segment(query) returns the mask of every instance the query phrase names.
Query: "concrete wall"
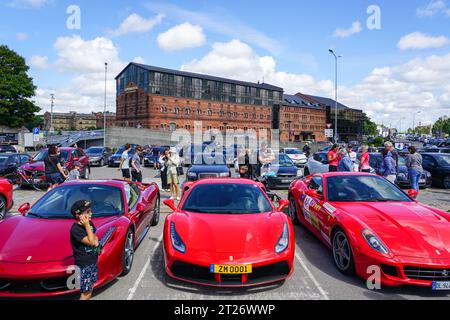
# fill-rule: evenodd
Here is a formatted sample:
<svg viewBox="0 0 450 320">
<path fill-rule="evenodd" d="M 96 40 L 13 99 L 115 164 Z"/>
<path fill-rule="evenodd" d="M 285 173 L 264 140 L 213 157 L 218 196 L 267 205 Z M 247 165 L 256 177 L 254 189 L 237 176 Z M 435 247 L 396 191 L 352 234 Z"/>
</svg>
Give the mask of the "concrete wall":
<svg viewBox="0 0 450 320">
<path fill-rule="evenodd" d="M 172 144 L 171 139 L 171 132 L 165 132 L 141 128 L 141 129 L 134 128 L 114 127 L 109 127 L 106 131 L 106 142 L 107 146 L 112 148 L 124 145 L 126 143 L 132 143 L 142 145 L 167 145 Z"/>
</svg>

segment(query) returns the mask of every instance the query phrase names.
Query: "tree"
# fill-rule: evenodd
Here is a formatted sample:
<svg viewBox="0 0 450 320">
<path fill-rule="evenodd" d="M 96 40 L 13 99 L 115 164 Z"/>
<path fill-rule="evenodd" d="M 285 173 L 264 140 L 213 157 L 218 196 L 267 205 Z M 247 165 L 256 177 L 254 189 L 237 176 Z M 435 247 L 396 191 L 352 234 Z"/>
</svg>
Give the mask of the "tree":
<svg viewBox="0 0 450 320">
<path fill-rule="evenodd" d="M 433 127 L 433 133 L 438 134 L 450 134 L 450 118 L 446 117 L 440 117 L 436 122 Z"/>
<path fill-rule="evenodd" d="M 36 88 L 33 83 L 33 79 L 27 75 L 29 68 L 25 63 L 25 59 L 4 45 L 0 45 L 0 125 L 4 125 L 15 128 L 20 127 L 34 120 L 34 115 L 41 109 L 30 100 L 35 94 Z"/>
<path fill-rule="evenodd" d="M 362 123 L 363 129 L 363 133 L 364 135 L 373 136 L 377 135 L 378 131 L 377 130 L 377 124 L 371 121 L 371 119 L 364 113 L 363 112 Z"/>
<path fill-rule="evenodd" d="M 32 120 L 29 122 L 24 124 L 24 125 L 28 130 L 32 131 L 34 127 L 35 128 L 42 128 L 44 124 L 44 117 L 39 115 L 35 116 L 33 116 Z"/>
</svg>

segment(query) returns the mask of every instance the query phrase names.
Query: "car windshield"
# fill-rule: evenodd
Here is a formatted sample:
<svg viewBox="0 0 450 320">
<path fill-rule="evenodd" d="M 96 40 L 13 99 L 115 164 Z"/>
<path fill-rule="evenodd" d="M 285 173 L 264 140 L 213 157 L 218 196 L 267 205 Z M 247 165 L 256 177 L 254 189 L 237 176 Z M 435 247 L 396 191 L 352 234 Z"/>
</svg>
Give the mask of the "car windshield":
<svg viewBox="0 0 450 320">
<path fill-rule="evenodd" d="M 44 161 L 45 159 L 48 155 L 48 151 L 46 150 L 42 151 L 40 151 L 33 159 L 33 161 Z M 61 159 L 68 161 L 69 157 L 69 151 L 65 150 L 61 150 Z"/>
<path fill-rule="evenodd" d="M 299 155 L 303 153 L 301 152 L 297 149 L 286 149 L 285 152 L 286 154 L 291 155 Z"/>
<path fill-rule="evenodd" d="M 406 163 L 404 158 L 400 157 L 398 159 L 398 165 L 401 166 L 406 166 Z"/>
<path fill-rule="evenodd" d="M 398 202 L 408 202 L 412 200 L 395 186 L 382 177 L 362 175 L 346 175 L 342 176 L 327 177 L 327 193 L 328 201 L 333 202 L 387 202 L 391 201 Z"/>
<path fill-rule="evenodd" d="M 217 155 L 209 153 L 200 153 L 202 154 L 198 154 L 195 156 L 193 164 L 196 165 L 226 165 L 226 161 L 224 156 L 222 155 Z"/>
<path fill-rule="evenodd" d="M 86 153 L 89 154 L 98 154 L 103 152 L 103 148 L 100 148 L 95 147 L 87 149 Z"/>
<path fill-rule="evenodd" d="M 282 154 L 280 154 L 279 157 L 279 161 L 278 165 L 284 167 L 295 167 L 295 165 L 293 161 L 286 155 Z"/>
<path fill-rule="evenodd" d="M 0 165 L 2 165 L 6 164 L 7 161 L 9 157 L 5 156 L 0 156 Z"/>
<path fill-rule="evenodd" d="M 272 207 L 269 201 L 260 188 L 256 185 L 238 184 L 203 184 L 194 187 L 188 196 L 183 206 L 182 210 L 191 212 L 215 214 L 258 214 L 273 211 Z"/>
<path fill-rule="evenodd" d="M 71 207 L 76 201 L 83 200 L 87 200 L 92 202 L 92 210 L 94 218 L 114 216 L 123 214 L 124 210 L 122 194 L 121 189 L 117 187 L 93 184 L 83 184 L 81 185 L 64 185 L 49 192 L 40 199 L 29 211 L 28 216 L 47 219 L 73 219 L 71 212 Z"/>
<path fill-rule="evenodd" d="M 440 166 L 450 166 L 450 155 L 439 155 L 435 157 L 437 161 Z"/>
<path fill-rule="evenodd" d="M 121 147 L 117 150 L 115 154 L 118 155 L 122 155 L 125 150 L 125 147 L 123 146 Z M 135 153 L 135 146 L 132 146 L 131 150 L 129 152 L 130 156 L 131 155 Z"/>
</svg>

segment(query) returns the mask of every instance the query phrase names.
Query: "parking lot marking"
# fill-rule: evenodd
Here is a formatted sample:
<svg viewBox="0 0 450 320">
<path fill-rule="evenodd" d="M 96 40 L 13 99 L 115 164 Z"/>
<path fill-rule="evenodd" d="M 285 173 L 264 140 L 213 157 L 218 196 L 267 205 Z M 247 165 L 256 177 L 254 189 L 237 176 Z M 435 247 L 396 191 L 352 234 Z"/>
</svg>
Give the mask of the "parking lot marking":
<svg viewBox="0 0 450 320">
<path fill-rule="evenodd" d="M 161 235 L 158 239 L 158 240 L 153 249 L 151 254 L 148 258 L 142 270 L 133 287 L 129 289 L 129 294 L 127 298 L 127 300 L 132 300 L 136 291 L 146 272 L 151 262 L 151 260 L 154 254 L 162 242 L 163 238 L 163 234 L 161 234 Z"/>
<path fill-rule="evenodd" d="M 328 294 L 324 291 L 322 287 L 316 279 L 312 273 L 306 265 L 302 260 L 299 255 L 298 252 L 296 252 L 295 255 L 296 259 L 298 260 L 302 267 L 306 272 L 308 276 L 311 280 L 325 300 L 329 300 L 329 298 Z M 296 245 L 296 251 L 298 250 L 298 247 Z"/>
</svg>

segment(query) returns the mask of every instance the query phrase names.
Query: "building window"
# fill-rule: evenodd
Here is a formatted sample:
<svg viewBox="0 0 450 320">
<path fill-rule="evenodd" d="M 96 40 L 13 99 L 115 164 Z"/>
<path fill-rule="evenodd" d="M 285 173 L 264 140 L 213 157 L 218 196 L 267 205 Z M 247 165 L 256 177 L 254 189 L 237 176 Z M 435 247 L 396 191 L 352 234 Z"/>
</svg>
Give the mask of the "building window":
<svg viewBox="0 0 450 320">
<path fill-rule="evenodd" d="M 180 112 L 180 108 L 176 107 L 174 110 L 175 115 L 176 114 L 179 114 Z"/>
<path fill-rule="evenodd" d="M 190 115 L 191 114 L 191 110 L 189 108 L 185 108 L 185 115 Z"/>
<path fill-rule="evenodd" d="M 202 115 L 202 110 L 200 109 L 197 110 L 197 115 Z"/>
<path fill-rule="evenodd" d="M 212 116 L 213 114 L 213 112 L 210 108 L 208 111 L 208 116 Z"/>
</svg>

